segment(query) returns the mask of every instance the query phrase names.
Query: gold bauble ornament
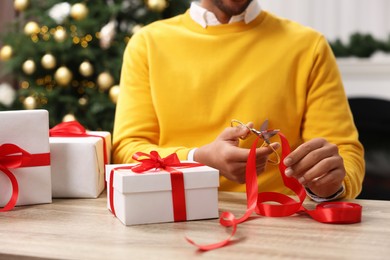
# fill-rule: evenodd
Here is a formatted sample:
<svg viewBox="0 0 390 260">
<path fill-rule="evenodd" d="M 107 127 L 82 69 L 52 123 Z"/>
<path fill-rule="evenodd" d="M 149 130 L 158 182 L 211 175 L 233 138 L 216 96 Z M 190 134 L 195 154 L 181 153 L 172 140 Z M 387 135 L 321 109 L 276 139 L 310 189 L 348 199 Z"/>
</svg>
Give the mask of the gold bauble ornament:
<svg viewBox="0 0 390 260">
<path fill-rule="evenodd" d="M 100 74 L 99 75 L 97 79 L 97 83 L 100 89 L 104 91 L 109 89 L 114 83 L 114 79 L 112 75 L 108 72 L 104 72 Z"/>
<path fill-rule="evenodd" d="M 14 0 L 14 6 L 15 10 L 19 11 L 20 12 L 21 12 L 27 9 L 27 8 L 29 4 L 29 0 Z"/>
<path fill-rule="evenodd" d="M 23 63 L 22 68 L 23 72 L 28 75 L 32 75 L 35 71 L 36 69 L 36 65 L 34 61 L 30 59 L 28 60 L 27 60 Z"/>
<path fill-rule="evenodd" d="M 24 33 L 27 35 L 38 34 L 40 32 L 40 28 L 38 24 L 39 23 L 33 22 L 35 21 L 31 21 L 27 23 L 24 28 Z"/>
<path fill-rule="evenodd" d="M 41 65 L 42 63 L 43 68 L 48 69 L 54 69 L 56 66 L 56 58 L 51 54 L 46 54 L 42 57 L 41 61 Z"/>
<path fill-rule="evenodd" d="M 119 85 L 115 85 L 111 87 L 109 91 L 109 96 L 111 100 L 114 104 L 116 104 L 119 96 L 120 90 L 120 89 Z"/>
<path fill-rule="evenodd" d="M 167 4 L 166 0 L 147 0 L 147 5 L 150 10 L 158 12 L 162 12 L 167 6 Z"/>
<path fill-rule="evenodd" d="M 73 19 L 77 20 L 81 20 L 85 18 L 88 14 L 89 11 L 86 5 L 82 3 L 75 3 L 71 8 L 70 15 Z"/>
<path fill-rule="evenodd" d="M 71 114 L 68 114 L 64 116 L 62 120 L 62 122 L 65 122 L 76 121 L 76 119 L 75 115 Z"/>
<path fill-rule="evenodd" d="M 61 27 L 61 28 L 56 29 L 56 31 L 54 33 L 54 38 L 57 42 L 61 42 L 65 41 L 66 37 L 67 37 L 67 33 L 65 29 Z"/>
<path fill-rule="evenodd" d="M 27 109 L 32 110 L 30 109 L 35 109 L 37 105 L 37 102 L 35 98 L 31 96 L 27 97 L 26 97 L 23 102 L 24 108 Z"/>
<path fill-rule="evenodd" d="M 1 48 L 0 53 L 0 60 L 5 61 L 9 60 L 12 57 L 13 53 L 13 48 L 9 45 L 5 45 Z"/>
<path fill-rule="evenodd" d="M 81 63 L 79 67 L 79 71 L 81 75 L 85 77 L 89 77 L 93 75 L 94 69 L 92 64 L 88 61 L 85 61 Z"/>
<path fill-rule="evenodd" d="M 66 67 L 65 66 L 61 66 L 60 69 L 59 67 L 55 73 L 54 77 L 57 83 L 62 86 L 67 86 L 71 81 L 73 76 L 71 71 Z"/>
</svg>

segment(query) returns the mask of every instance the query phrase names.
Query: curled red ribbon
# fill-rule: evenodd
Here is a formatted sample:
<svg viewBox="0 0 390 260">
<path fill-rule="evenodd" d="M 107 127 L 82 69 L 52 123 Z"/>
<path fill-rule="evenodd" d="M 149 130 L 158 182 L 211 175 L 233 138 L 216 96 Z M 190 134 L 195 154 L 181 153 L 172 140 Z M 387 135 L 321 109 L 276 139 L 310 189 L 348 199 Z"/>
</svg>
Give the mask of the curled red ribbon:
<svg viewBox="0 0 390 260">
<path fill-rule="evenodd" d="M 4 173 L 8 177 L 11 182 L 12 188 L 12 193 L 11 197 L 4 207 L 0 208 L 0 212 L 3 212 L 11 210 L 15 207 L 19 194 L 19 186 L 16 178 L 10 169 L 15 169 L 23 167 L 27 167 L 44 166 L 50 165 L 50 153 L 35 154 L 31 154 L 16 145 L 7 143 L 0 145 L 0 171 Z"/>
<path fill-rule="evenodd" d="M 102 139 L 103 140 L 104 160 L 104 164 L 108 163 L 106 143 L 105 137 L 97 135 L 89 134 L 88 134 L 86 130 L 79 122 L 75 121 L 71 121 L 67 122 L 63 122 L 55 126 L 49 130 L 49 136 L 52 137 L 98 137 Z"/>
<path fill-rule="evenodd" d="M 247 220 L 254 211 L 259 215 L 274 217 L 281 217 L 288 216 L 300 212 L 305 212 L 317 221 L 324 223 L 337 224 L 349 224 L 356 223 L 361 221 L 362 208 L 359 204 L 344 202 L 325 202 L 317 205 L 316 209 L 312 210 L 305 209 L 302 205 L 306 197 L 306 192 L 303 186 L 294 178 L 289 178 L 284 174 L 286 167 L 283 162 L 284 158 L 290 153 L 290 146 L 285 136 L 279 132 L 278 134 L 281 140 L 282 148 L 282 157 L 279 165 L 279 169 L 285 186 L 291 189 L 299 197 L 299 202 L 284 194 L 273 192 L 264 192 L 258 193 L 258 189 L 256 167 L 256 156 L 255 152 L 257 147 L 258 139 L 256 139 L 251 148 L 246 167 L 246 185 L 247 209 L 244 215 L 238 219 L 231 212 L 222 212 L 220 219 L 220 225 L 227 227 L 232 227 L 231 234 L 224 240 L 213 244 L 201 245 L 186 237 L 187 241 L 203 251 L 213 250 L 229 244 L 237 229 L 237 225 Z M 267 204 L 264 202 L 277 202 L 280 204 Z"/>
<path fill-rule="evenodd" d="M 110 173 L 109 195 L 110 211 L 116 216 L 114 205 L 114 189 L 113 185 L 114 179 L 114 174 L 115 170 L 123 169 L 130 170 L 136 173 L 140 174 L 152 169 L 162 169 L 170 173 L 171 181 L 174 222 L 187 220 L 186 211 L 186 205 L 184 181 L 183 173 L 174 168 L 186 168 L 202 166 L 202 164 L 189 162 L 187 163 L 180 162 L 176 152 L 162 159 L 156 151 L 151 151 L 150 154 L 139 152 L 134 154 L 132 158 L 141 163 L 131 166 L 122 166 L 113 168 Z"/>
</svg>

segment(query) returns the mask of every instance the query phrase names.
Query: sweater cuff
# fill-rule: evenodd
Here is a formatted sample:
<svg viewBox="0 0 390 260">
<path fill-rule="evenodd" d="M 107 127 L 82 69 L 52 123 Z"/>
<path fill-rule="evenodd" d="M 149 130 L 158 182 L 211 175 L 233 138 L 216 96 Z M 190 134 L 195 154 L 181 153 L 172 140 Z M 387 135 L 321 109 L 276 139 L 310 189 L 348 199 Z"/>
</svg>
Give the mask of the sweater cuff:
<svg viewBox="0 0 390 260">
<path fill-rule="evenodd" d="M 343 184 L 338 191 L 334 194 L 330 196 L 325 198 L 317 196 L 317 195 L 313 193 L 310 189 L 305 187 L 306 192 L 307 194 L 313 201 L 318 202 L 325 202 L 335 200 L 339 198 L 345 193 L 345 188 Z"/>
<path fill-rule="evenodd" d="M 191 149 L 188 154 L 187 156 L 187 160 L 193 162 L 194 160 L 194 154 L 197 148 L 193 148 L 195 149 Z"/>
</svg>

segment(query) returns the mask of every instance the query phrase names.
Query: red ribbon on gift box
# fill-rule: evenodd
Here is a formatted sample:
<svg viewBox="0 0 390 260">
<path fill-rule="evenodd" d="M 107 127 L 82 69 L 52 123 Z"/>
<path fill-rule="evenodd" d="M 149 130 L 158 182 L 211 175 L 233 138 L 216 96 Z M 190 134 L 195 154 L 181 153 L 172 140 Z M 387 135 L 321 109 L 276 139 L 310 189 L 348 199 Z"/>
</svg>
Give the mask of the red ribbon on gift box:
<svg viewBox="0 0 390 260">
<path fill-rule="evenodd" d="M 306 197 L 306 192 L 303 186 L 294 178 L 289 178 L 284 174 L 286 167 L 283 162 L 284 158 L 290 153 L 290 146 L 285 136 L 279 132 L 278 134 L 281 140 L 282 148 L 282 157 L 279 165 L 279 169 L 285 186 L 291 189 L 298 197 L 300 201 L 297 201 L 287 195 L 275 192 L 262 192 L 258 193 L 258 188 L 256 168 L 256 148 L 259 139 L 256 139 L 251 148 L 246 167 L 246 183 L 247 209 L 245 213 L 242 217 L 237 219 L 231 212 L 222 212 L 219 223 L 223 226 L 232 228 L 231 234 L 225 240 L 212 244 L 201 245 L 186 237 L 187 241 L 195 246 L 200 250 L 205 251 L 220 248 L 229 244 L 237 229 L 238 224 L 246 221 L 254 211 L 258 215 L 273 217 L 280 217 L 289 216 L 301 212 L 308 214 L 315 220 L 323 223 L 336 224 L 349 224 L 361 222 L 362 209 L 361 205 L 355 203 L 343 202 L 325 202 L 320 204 L 313 210 L 308 210 L 302 205 Z M 268 204 L 265 202 L 276 202 L 280 204 Z"/>
<path fill-rule="evenodd" d="M 174 221 L 176 222 L 181 221 L 187 221 L 186 210 L 186 205 L 184 181 L 184 177 L 182 172 L 177 170 L 177 168 L 191 168 L 205 165 L 199 163 L 185 162 L 180 162 L 176 152 L 164 158 L 161 158 L 157 151 L 151 151 L 150 154 L 139 152 L 135 153 L 132 158 L 141 163 L 131 166 L 121 166 L 113 168 L 110 173 L 109 195 L 110 211 L 116 216 L 114 205 L 114 189 L 113 185 L 114 179 L 114 174 L 115 170 L 131 170 L 135 173 L 141 174 L 153 169 L 162 169 L 170 173 L 171 180 Z"/>
<path fill-rule="evenodd" d="M 19 189 L 18 182 L 16 178 L 10 169 L 15 169 L 23 167 L 50 166 L 50 153 L 35 154 L 31 154 L 26 151 L 18 146 L 10 143 L 0 145 L 0 171 L 4 173 L 8 177 L 11 182 L 12 188 L 12 194 L 10 199 L 6 205 L 2 208 L 0 208 L 0 212 L 3 212 L 11 210 L 15 207 L 19 194 Z"/>
<path fill-rule="evenodd" d="M 79 122 L 75 121 L 71 121 L 67 122 L 63 122 L 55 126 L 49 130 L 49 136 L 52 137 L 98 137 L 102 139 L 103 140 L 104 160 L 104 164 L 108 164 L 107 151 L 107 146 L 106 142 L 105 137 L 97 135 L 89 134 L 88 134 L 86 130 Z"/>
</svg>

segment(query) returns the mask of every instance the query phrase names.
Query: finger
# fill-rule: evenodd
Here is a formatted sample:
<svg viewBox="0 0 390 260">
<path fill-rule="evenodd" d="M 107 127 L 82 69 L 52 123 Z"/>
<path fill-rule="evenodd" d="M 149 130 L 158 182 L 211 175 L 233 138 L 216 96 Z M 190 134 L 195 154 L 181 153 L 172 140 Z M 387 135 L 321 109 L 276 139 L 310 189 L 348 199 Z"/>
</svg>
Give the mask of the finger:
<svg viewBox="0 0 390 260">
<path fill-rule="evenodd" d="M 274 150 L 276 150 L 280 147 L 280 143 L 276 142 L 275 142 L 267 146 L 263 146 L 259 148 L 256 149 L 256 158 L 260 158 L 266 156 L 267 156 L 275 152 Z"/>
<path fill-rule="evenodd" d="M 248 122 L 246 125 L 246 127 L 242 126 L 240 127 L 246 128 L 244 129 L 248 130 L 246 134 L 242 136 L 240 136 L 240 139 L 244 140 L 250 135 L 251 131 L 249 129 L 253 128 L 254 125 L 253 122 Z"/>
<path fill-rule="evenodd" d="M 298 147 L 287 156 L 284 160 L 284 164 L 288 167 L 295 164 L 296 163 L 303 159 L 306 155 L 311 153 L 313 151 L 322 147 L 326 144 L 325 140 L 321 138 L 316 138 L 304 143 Z"/>
<path fill-rule="evenodd" d="M 222 152 L 226 153 L 224 155 L 228 162 L 232 163 L 235 162 L 246 163 L 249 155 L 250 149 L 237 147 L 233 147 L 230 149 L 226 149 Z M 268 156 L 274 152 L 270 147 L 258 147 L 260 148 L 256 148 L 256 161 L 264 160 L 264 158 L 268 160 Z M 271 145 L 275 148 L 274 149 L 279 147 L 281 145 L 278 143 L 274 143 Z"/>
<path fill-rule="evenodd" d="M 328 145 L 320 148 L 313 151 L 298 162 L 291 166 L 286 169 L 286 174 L 291 177 L 299 178 L 303 174 L 310 172 L 316 173 L 321 172 L 326 172 L 332 169 L 330 168 L 340 164 L 329 164 L 327 159 L 335 157 L 335 159 L 339 157 L 337 148 L 336 150 L 332 145 Z M 313 178 L 318 177 L 317 175 Z"/>
<path fill-rule="evenodd" d="M 239 138 L 242 136 L 246 136 L 248 135 L 250 131 L 246 126 L 238 125 L 239 126 L 225 128 L 223 132 L 218 136 L 218 140 L 219 139 L 227 141 L 238 141 L 238 137 Z"/>
<path fill-rule="evenodd" d="M 320 161 L 320 162 L 302 174 L 294 177 L 296 177 L 301 184 L 305 185 L 311 182 L 316 181 L 322 178 L 328 174 L 328 173 L 333 171 L 339 168 L 343 165 L 343 161 L 341 157 L 339 156 L 333 156 Z"/>
</svg>

